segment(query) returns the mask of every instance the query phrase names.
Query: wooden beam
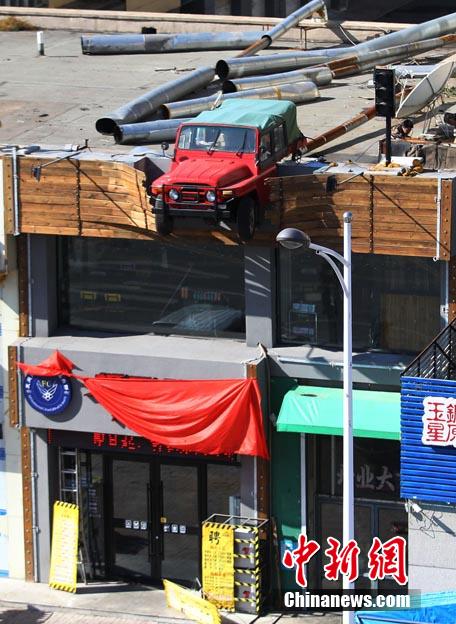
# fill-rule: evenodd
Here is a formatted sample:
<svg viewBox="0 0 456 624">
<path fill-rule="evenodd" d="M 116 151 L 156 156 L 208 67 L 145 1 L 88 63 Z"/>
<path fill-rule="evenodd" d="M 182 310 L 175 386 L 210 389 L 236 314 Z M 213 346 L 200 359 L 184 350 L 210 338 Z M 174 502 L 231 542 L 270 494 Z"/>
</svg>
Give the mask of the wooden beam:
<svg viewBox="0 0 456 624">
<path fill-rule="evenodd" d="M 30 430 L 26 427 L 21 427 L 21 448 L 22 470 L 23 508 L 24 530 L 25 566 L 25 577 L 27 581 L 34 581 L 34 568 L 35 564 L 34 560 L 33 543 L 34 538 L 32 504 L 32 464 L 30 442 Z"/>
<path fill-rule="evenodd" d="M 453 190 L 454 180 L 442 180 L 441 198 L 440 232 L 440 258 L 444 260 L 450 260 L 451 252 L 451 234 L 452 224 Z"/>
<path fill-rule="evenodd" d="M 11 427 L 19 427 L 19 402 L 18 381 L 16 361 L 17 361 L 17 348 L 14 346 L 8 346 L 8 390 L 9 396 L 8 405 L 9 423 Z"/>
<path fill-rule="evenodd" d="M 2 157 L 3 167 L 3 187 L 4 207 L 5 211 L 4 215 L 5 233 L 8 234 L 13 234 L 14 230 L 13 203 L 13 184 L 12 161 L 11 157 Z"/>
</svg>

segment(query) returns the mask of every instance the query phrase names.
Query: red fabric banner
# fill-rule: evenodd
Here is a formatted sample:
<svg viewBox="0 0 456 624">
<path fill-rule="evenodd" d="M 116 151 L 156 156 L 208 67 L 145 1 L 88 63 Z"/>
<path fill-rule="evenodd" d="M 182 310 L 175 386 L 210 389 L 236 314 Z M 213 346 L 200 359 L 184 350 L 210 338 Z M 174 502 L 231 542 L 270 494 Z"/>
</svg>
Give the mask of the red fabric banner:
<svg viewBox="0 0 456 624">
<path fill-rule="evenodd" d="M 189 452 L 208 455 L 233 454 L 251 455 L 269 458 L 262 422 L 261 398 L 257 382 L 253 379 L 207 380 L 163 380 L 135 378 L 119 378 L 108 376 L 85 377 L 72 374 L 73 363 L 57 351 L 39 365 L 34 366 L 18 363 L 24 374 L 39 376 L 52 376 L 63 375 L 75 377 L 83 383 L 95 399 L 117 420 L 130 429 L 153 442 Z"/>
<path fill-rule="evenodd" d="M 25 375 L 40 376 L 58 376 L 60 375 L 73 376 L 72 370 L 73 372 L 74 365 L 71 361 L 58 351 L 53 351 L 55 352 L 38 365 L 28 365 L 24 363 L 17 362 L 17 365 Z"/>
</svg>

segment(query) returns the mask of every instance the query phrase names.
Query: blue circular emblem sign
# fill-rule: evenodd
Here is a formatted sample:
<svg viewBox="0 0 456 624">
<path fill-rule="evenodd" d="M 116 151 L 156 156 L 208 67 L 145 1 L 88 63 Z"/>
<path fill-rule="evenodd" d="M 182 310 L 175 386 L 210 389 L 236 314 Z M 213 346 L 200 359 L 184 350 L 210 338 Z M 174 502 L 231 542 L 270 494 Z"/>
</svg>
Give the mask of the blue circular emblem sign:
<svg viewBox="0 0 456 624">
<path fill-rule="evenodd" d="M 24 392 L 26 400 L 34 409 L 43 414 L 48 415 L 55 415 L 63 412 L 71 401 L 72 393 L 70 379 L 64 376 L 48 377 L 41 377 L 26 375 L 24 382 Z"/>
</svg>

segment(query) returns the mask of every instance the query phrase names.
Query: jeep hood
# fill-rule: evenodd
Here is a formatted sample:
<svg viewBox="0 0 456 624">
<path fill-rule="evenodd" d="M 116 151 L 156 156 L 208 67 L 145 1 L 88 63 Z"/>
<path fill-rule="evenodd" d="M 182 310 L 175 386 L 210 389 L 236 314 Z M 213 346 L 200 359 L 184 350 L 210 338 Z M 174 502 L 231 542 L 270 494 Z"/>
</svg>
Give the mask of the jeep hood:
<svg viewBox="0 0 456 624">
<path fill-rule="evenodd" d="M 233 185 L 253 175 L 248 166 L 237 160 L 231 158 L 223 159 L 194 159 L 190 158 L 180 162 L 174 169 L 163 176 L 162 180 L 164 184 L 195 184 L 207 185 L 213 187 L 225 187 Z"/>
</svg>

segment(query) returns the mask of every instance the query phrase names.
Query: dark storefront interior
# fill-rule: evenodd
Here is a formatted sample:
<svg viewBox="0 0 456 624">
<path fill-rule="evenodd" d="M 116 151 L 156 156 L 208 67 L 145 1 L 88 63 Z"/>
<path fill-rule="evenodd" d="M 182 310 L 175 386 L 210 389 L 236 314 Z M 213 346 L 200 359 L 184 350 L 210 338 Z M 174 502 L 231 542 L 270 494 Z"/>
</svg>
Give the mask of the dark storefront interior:
<svg viewBox="0 0 456 624">
<path fill-rule="evenodd" d="M 381 581 L 370 581 L 367 574 L 367 553 L 372 543 L 373 536 L 377 536 L 383 541 L 399 535 L 407 538 L 408 523 L 407 514 L 400 498 L 400 445 L 398 441 L 367 438 L 355 438 L 354 443 L 355 473 L 355 536 L 361 551 L 359 559 L 360 575 L 356 583 L 357 589 L 367 589 L 398 592 L 402 591 L 394 580 L 386 578 Z M 341 436 L 309 435 L 308 445 L 314 445 L 317 466 L 315 492 L 313 499 L 316 531 L 319 543 L 324 544 L 329 536 L 342 540 L 342 440 Z M 319 585 L 325 589 L 334 589 L 334 581 L 328 581 L 321 575 Z"/>
<path fill-rule="evenodd" d="M 440 291 L 442 263 L 425 258 L 367 254 L 353 254 L 353 349 L 360 351 L 373 351 L 411 353 L 418 353 L 440 331 Z M 320 347 L 342 349 L 342 326 L 341 319 L 343 306 L 341 288 L 331 267 L 313 252 L 280 248 L 279 284 L 280 304 L 280 337 L 283 344 L 312 344 Z"/>
<path fill-rule="evenodd" d="M 97 433 L 87 434 L 53 431 L 49 435 L 54 464 L 59 465 L 60 483 L 54 479 L 53 488 L 54 499 L 80 504 L 81 555 L 87 577 L 97 579 L 122 579 L 150 584 L 160 583 L 162 578 L 174 580 L 189 586 L 195 586 L 196 579 L 200 579 L 201 522 L 213 513 L 239 515 L 240 495 L 240 467 L 234 458 L 204 458 L 154 447 L 144 438 Z"/>
<path fill-rule="evenodd" d="M 59 279 L 60 325 L 84 329 L 126 333 L 182 334 L 202 336 L 242 338 L 245 334 L 244 253 L 242 246 L 186 245 L 167 242 L 115 239 L 59 237 Z"/>
</svg>

